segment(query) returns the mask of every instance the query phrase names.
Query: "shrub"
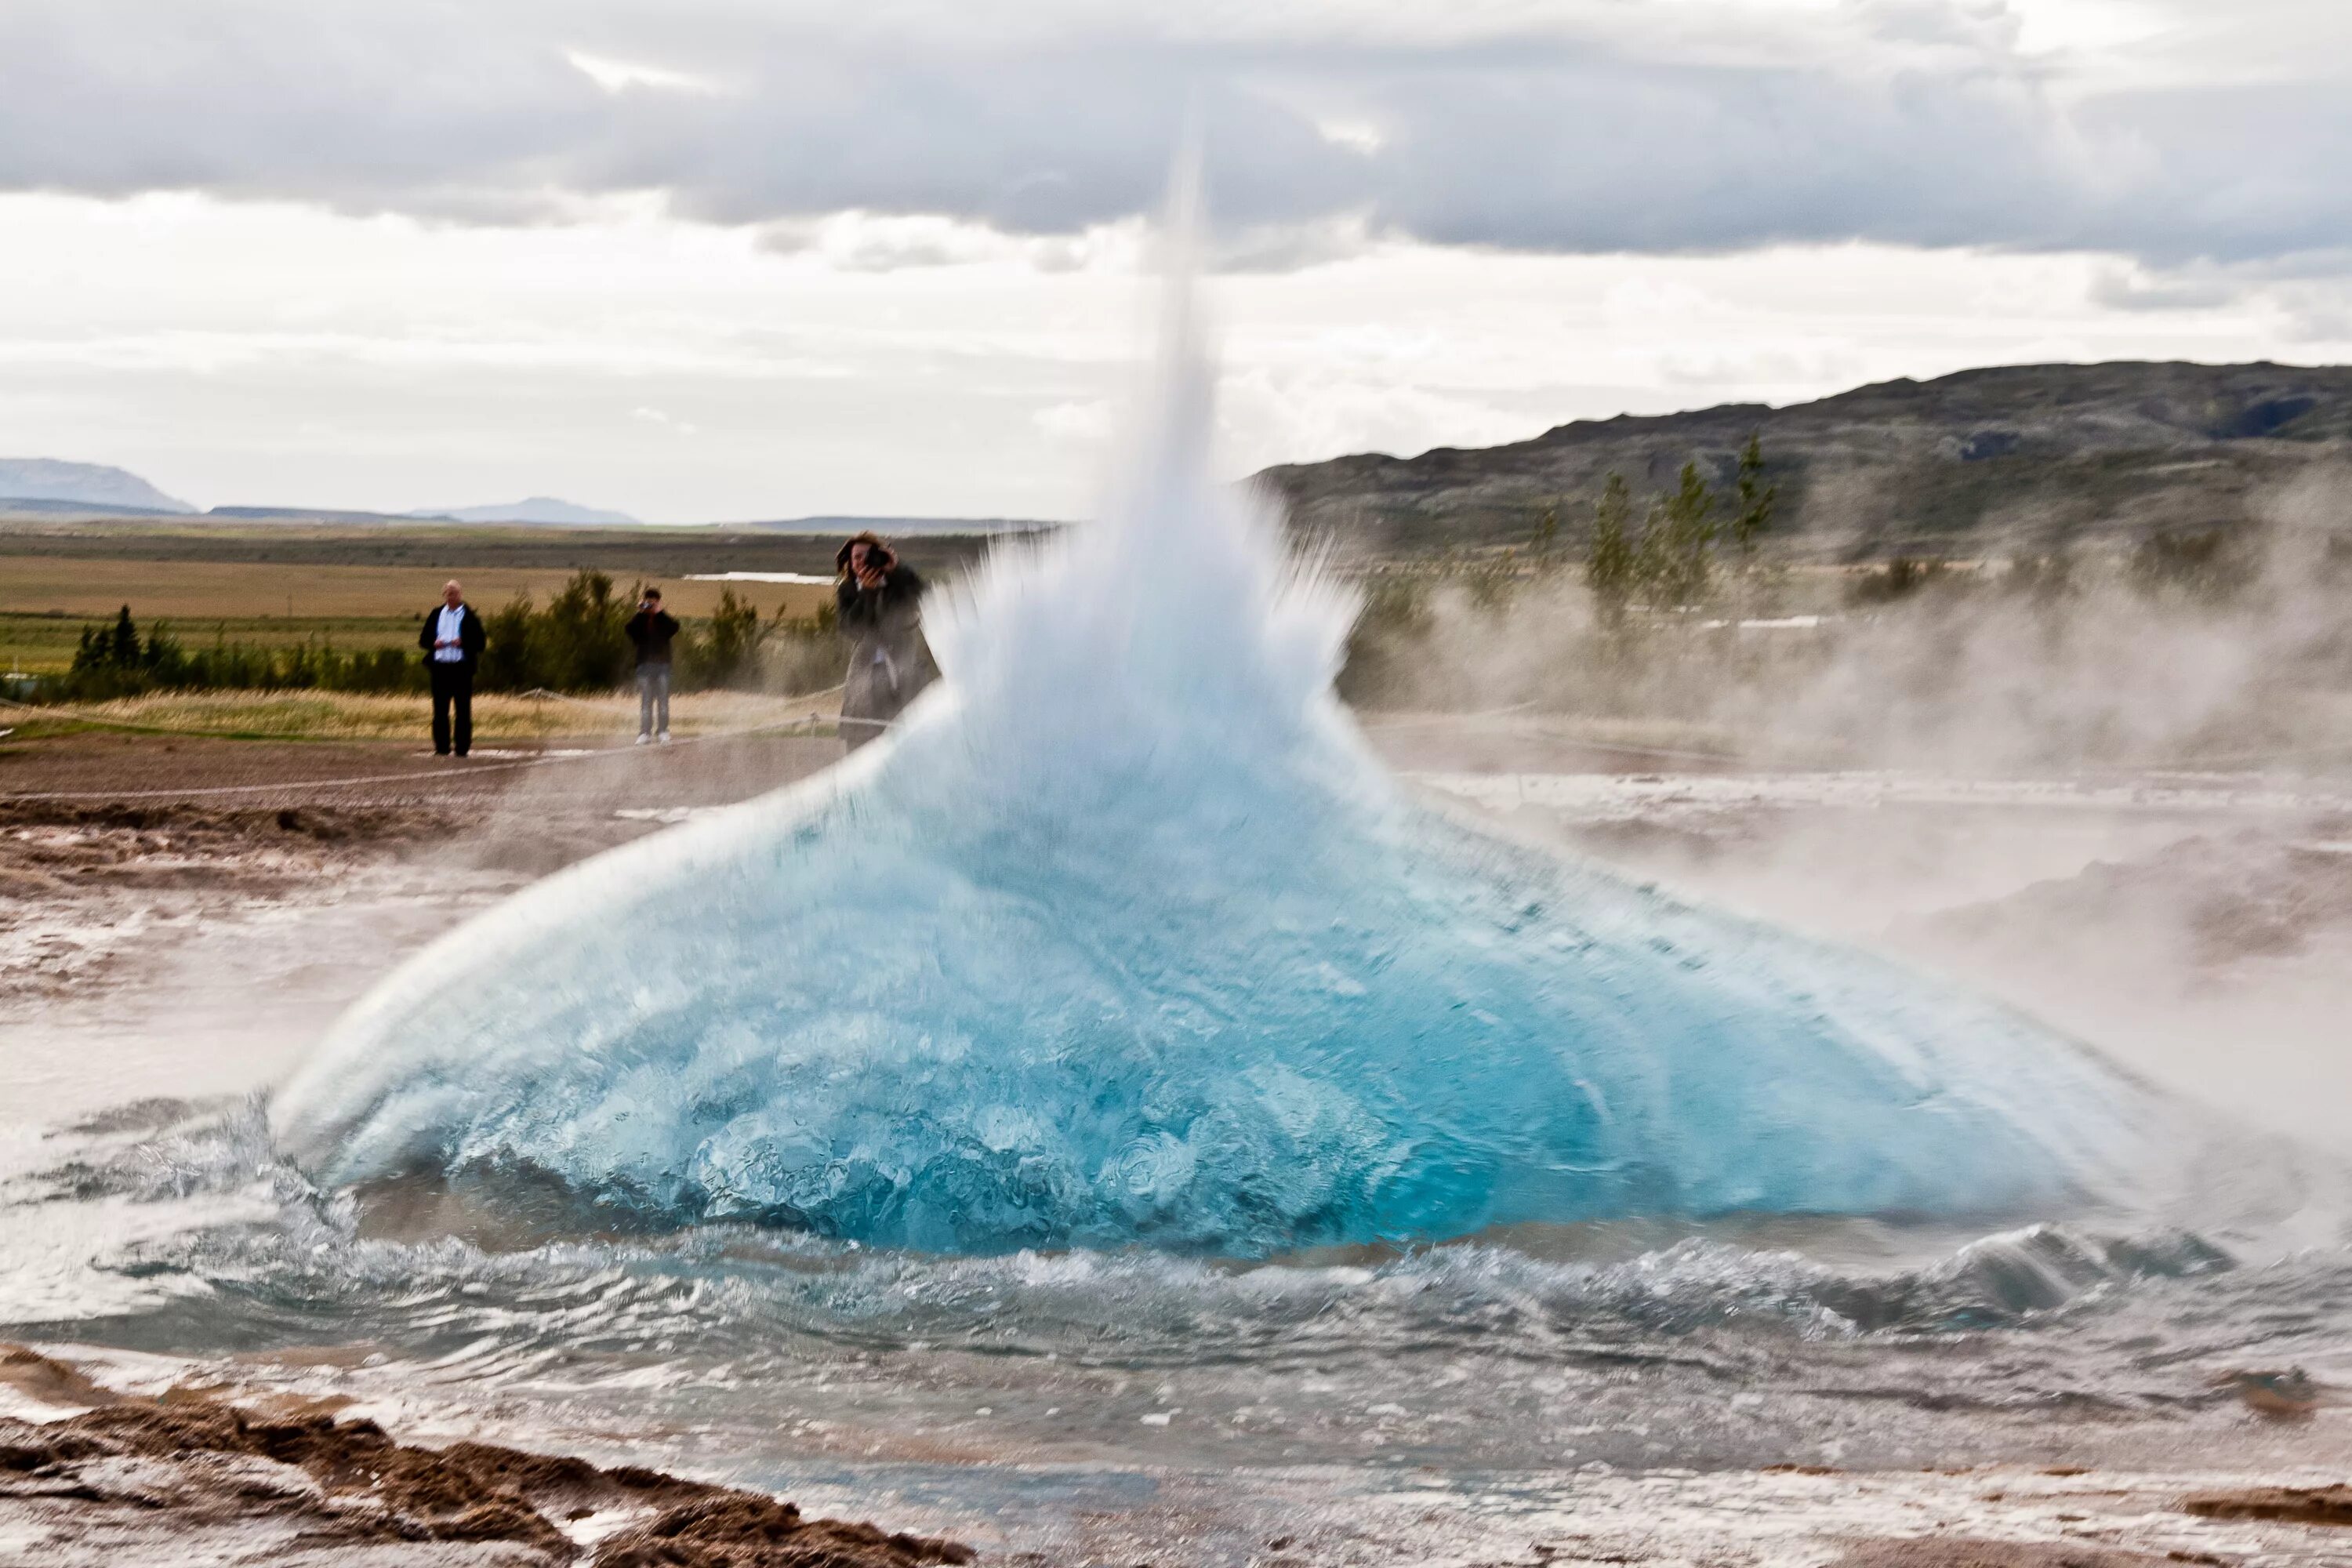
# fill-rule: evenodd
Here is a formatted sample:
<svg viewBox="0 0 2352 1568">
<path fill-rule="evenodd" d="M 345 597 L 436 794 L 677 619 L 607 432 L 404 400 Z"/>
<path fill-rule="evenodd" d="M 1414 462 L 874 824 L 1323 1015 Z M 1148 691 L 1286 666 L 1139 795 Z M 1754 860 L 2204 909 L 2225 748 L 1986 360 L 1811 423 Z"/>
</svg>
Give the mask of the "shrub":
<svg viewBox="0 0 2352 1568">
<path fill-rule="evenodd" d="M 400 648 L 380 648 L 344 655 L 322 639 L 272 649 L 229 643 L 217 635 L 211 647 L 191 650 L 160 623 L 142 638 L 127 605 L 110 627 L 84 627 L 69 671 L 53 689 L 42 692 L 69 700 L 103 701 L 152 691 L 219 689 L 311 689 L 382 693 L 423 689 L 425 672 Z"/>
<path fill-rule="evenodd" d="M 2226 529 L 2169 532 L 2148 537 L 2133 550 L 2126 567 L 2131 584 L 2145 594 L 2178 593 L 2189 597 L 2211 601 L 2226 601 L 2247 590 L 2258 576 L 2257 553 Z"/>
</svg>

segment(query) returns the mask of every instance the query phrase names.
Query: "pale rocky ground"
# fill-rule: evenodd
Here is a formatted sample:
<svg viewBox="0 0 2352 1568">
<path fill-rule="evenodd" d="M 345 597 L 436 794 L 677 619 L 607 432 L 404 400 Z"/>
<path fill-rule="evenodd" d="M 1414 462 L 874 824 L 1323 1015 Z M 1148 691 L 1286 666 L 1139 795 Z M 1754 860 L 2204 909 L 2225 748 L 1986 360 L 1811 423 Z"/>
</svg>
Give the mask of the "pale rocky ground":
<svg viewBox="0 0 2352 1568">
<path fill-rule="evenodd" d="M 1482 741 L 1472 764 L 1422 730 L 1383 745 L 1433 797 L 1703 895 L 1838 937 L 1879 943 L 1997 992 L 2216 1110 L 2342 1154 L 2352 1097 L 2352 791 L 2313 780 L 2215 778 L 1966 784 L 1893 776 L 1645 773 L 1634 756 Z M 451 922 L 556 866 L 703 808 L 810 773 L 838 752 L 830 742 L 748 742 L 679 755 L 346 787 L 199 795 L 262 776 L 326 781 L 384 771 L 378 761 L 320 748 L 246 748 L 214 761 L 121 747 L 55 800 L 0 800 L 0 1124 L 21 1140 L 48 1124 L 152 1097 L 233 1096 L 268 1085 L 373 976 Z M 2196 1471 L 2007 1466 L 1940 1471 L 1563 1475 L 1534 1490 L 1514 1480 L 1488 1500 L 1293 1477 L 1303 1539 L 1265 1545 L 1266 1562 L 1865 1563 L 1874 1568 L 2116 1568 L 2122 1563 L 2352 1564 L 2352 1529 L 2185 1512 L 2186 1499 L 2272 1483 L 2315 1487 L 2352 1476 L 2352 1407 L 2326 1403 L 2303 1421 L 2244 1415 L 2243 1436 Z M 295 1542 L 282 1525 L 319 1503 L 317 1479 L 250 1461 L 99 1453 L 0 1471 L 0 1563 L 291 1561 L 389 1564 L 553 1561 L 596 1547 L 418 1539 Z M 121 1370 L 99 1354 L 85 1366 L 14 1378 L 0 1414 L 46 1427 L 115 1400 Z M 1170 1517 L 1221 1506 L 1200 1477 L 1168 1476 L 1156 1507 Z M 1155 1529 L 1134 1519 L 1101 1527 L 1101 1562 Z M 2310 1368 L 2323 1384 L 2352 1384 L 2352 1345 L 2340 1363 Z M 68 1514 L 85 1537 L 68 1552 L 56 1526 Z M 214 1397 L 268 1396 L 261 1377 Z M 817 1494 L 810 1507 L 854 1511 L 856 1500 Z M 7 1426 L 0 1455 L 38 1445 Z"/>
</svg>

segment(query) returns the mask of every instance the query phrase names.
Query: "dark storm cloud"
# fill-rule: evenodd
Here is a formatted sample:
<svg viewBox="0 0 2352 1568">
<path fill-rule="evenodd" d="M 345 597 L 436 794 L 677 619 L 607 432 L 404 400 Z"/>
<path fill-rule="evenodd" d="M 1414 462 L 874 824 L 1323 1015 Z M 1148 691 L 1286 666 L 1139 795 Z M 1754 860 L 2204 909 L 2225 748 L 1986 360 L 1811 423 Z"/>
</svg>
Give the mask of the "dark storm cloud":
<svg viewBox="0 0 2352 1568">
<path fill-rule="evenodd" d="M 1220 219 L 1262 232 L 1344 225 L 1454 244 L 1568 251 L 1736 249 L 1782 239 L 2117 249 L 2157 263 L 2258 258 L 2339 243 L 2352 212 L 2352 119 L 2337 84 L 2061 99 L 2015 50 L 2016 27 L 1998 6 L 1899 0 L 1848 6 L 1837 33 L 1769 50 L 1744 37 L 1628 36 L 1622 8 L 1569 6 L 1558 25 L 1481 37 L 1400 37 L 1358 24 L 1171 31 L 1100 11 L 992 10 L 985 31 L 957 11 L 837 12 L 698 0 L 656 8 L 614 4 L 336 5 L 312 0 L 15 0 L 0 9 L 0 188 L 116 194 L 184 188 L 490 222 L 534 221 L 580 195 L 658 189 L 689 215 L 739 224 L 850 209 L 954 215 L 1019 233 L 1060 234 L 1149 208 L 1190 104 L 1200 110 Z M 597 82 L 571 59 L 572 50 L 692 78 L 688 85 Z"/>
</svg>

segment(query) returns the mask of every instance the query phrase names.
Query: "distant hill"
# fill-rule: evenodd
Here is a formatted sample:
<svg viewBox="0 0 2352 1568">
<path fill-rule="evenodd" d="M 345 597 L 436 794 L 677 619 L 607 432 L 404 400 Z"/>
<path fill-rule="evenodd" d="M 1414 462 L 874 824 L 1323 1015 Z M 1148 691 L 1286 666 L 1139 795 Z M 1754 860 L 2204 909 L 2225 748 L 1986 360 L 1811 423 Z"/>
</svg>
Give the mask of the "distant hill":
<svg viewBox="0 0 2352 1568">
<path fill-rule="evenodd" d="M 192 514 L 198 509 L 163 492 L 139 477 L 119 468 L 45 458 L 0 459 L 0 510 L 12 502 L 66 503 L 92 510 L 177 514 Z M 53 504 L 25 508 L 28 510 L 54 511 L 60 508 Z"/>
<path fill-rule="evenodd" d="M 211 508 L 203 515 L 212 519 L 250 521 L 328 522 L 393 522 L 409 521 L 402 516 L 365 510 L 304 507 L 241 505 L 223 505 Z"/>
<path fill-rule="evenodd" d="M 724 528 L 797 534 L 845 536 L 870 530 L 887 538 L 907 535 L 982 535 L 1049 530 L 1062 527 L 1060 523 L 1030 520 L 830 515 L 714 525 Z"/>
<path fill-rule="evenodd" d="M 639 520 L 622 512 L 582 506 L 555 498 L 541 496 L 511 503 L 417 510 L 405 515 L 419 519 L 446 519 L 469 522 L 535 523 L 574 526 L 639 525 Z"/>
<path fill-rule="evenodd" d="M 72 521 L 89 521 L 116 518 L 158 520 L 180 519 L 192 514 L 176 510 L 77 500 L 0 496 L 0 516 L 15 519 Z"/>
<path fill-rule="evenodd" d="M 1269 468 L 1258 477 L 1286 500 L 1296 530 L 1329 537 L 1343 555 L 1417 554 L 1526 540 L 1548 508 L 1557 505 L 1564 542 L 1580 547 L 1608 473 L 1622 472 L 1639 492 L 1664 489 L 1686 460 L 1727 484 L 1748 436 L 1758 433 L 1782 501 L 1774 531 L 1782 548 L 1807 555 L 1852 557 L 2047 549 L 2065 542 L 2244 524 L 2296 485 L 2340 471 L 2352 479 L 2352 368 L 2120 363 L 1976 369 L 1923 383 L 1901 379 L 1785 408 L 1741 404 L 1682 414 L 1570 423 L 1528 441 L 1486 449 L 1439 448 L 1409 459 L 1372 454 Z"/>
</svg>

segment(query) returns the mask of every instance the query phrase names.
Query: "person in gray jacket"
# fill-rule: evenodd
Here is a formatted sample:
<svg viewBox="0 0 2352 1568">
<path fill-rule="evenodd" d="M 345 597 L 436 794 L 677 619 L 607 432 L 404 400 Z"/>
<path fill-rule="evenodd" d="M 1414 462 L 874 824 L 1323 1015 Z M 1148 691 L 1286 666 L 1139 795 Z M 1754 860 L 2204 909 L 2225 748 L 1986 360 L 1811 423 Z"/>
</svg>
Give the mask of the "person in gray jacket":
<svg viewBox="0 0 2352 1568">
<path fill-rule="evenodd" d="M 851 751 L 877 738 L 932 678 L 933 670 L 920 634 L 919 603 L 925 585 L 914 569 L 900 563 L 885 541 L 868 531 L 848 540 L 837 553 L 836 612 L 839 630 L 853 645 L 845 683 L 840 731 Z"/>
</svg>

